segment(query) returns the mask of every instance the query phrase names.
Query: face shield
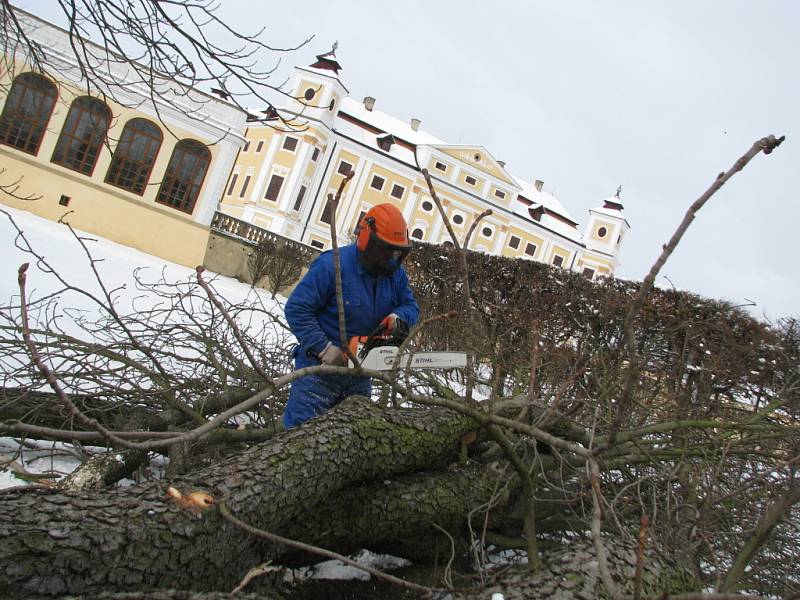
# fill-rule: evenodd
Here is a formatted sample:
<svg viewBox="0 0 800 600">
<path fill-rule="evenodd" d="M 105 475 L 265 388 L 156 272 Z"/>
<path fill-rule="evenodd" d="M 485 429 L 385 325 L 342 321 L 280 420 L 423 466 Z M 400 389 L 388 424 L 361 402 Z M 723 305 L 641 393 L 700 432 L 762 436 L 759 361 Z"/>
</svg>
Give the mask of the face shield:
<svg viewBox="0 0 800 600">
<path fill-rule="evenodd" d="M 365 250 L 359 253 L 359 257 L 362 263 L 369 272 L 376 276 L 390 276 L 398 269 L 410 250 L 410 246 L 397 246 L 389 243 L 379 238 L 373 230 L 370 232 L 369 241 Z"/>
</svg>

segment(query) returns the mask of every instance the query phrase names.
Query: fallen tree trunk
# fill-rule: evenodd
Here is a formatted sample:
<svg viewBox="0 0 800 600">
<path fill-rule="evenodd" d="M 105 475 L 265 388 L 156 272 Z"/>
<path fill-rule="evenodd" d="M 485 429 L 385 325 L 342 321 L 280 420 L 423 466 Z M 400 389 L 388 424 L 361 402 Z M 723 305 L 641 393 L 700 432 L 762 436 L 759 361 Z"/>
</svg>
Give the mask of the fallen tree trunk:
<svg viewBox="0 0 800 600">
<path fill-rule="evenodd" d="M 278 550 L 231 526 L 213 508 L 195 515 L 166 500 L 166 482 L 151 482 L 129 488 L 81 493 L 15 492 L 6 496 L 0 506 L 0 597 L 172 588 L 200 590 L 230 590 L 253 565 L 278 555 Z M 396 474 L 445 466 L 457 455 L 460 437 L 476 425 L 471 419 L 446 410 L 382 410 L 362 399 L 351 399 L 309 425 L 286 433 L 220 463 L 171 482 L 180 491 L 201 490 L 226 503 L 232 513 L 253 526 L 278 532 L 341 489 L 363 481 L 381 480 Z"/>
</svg>

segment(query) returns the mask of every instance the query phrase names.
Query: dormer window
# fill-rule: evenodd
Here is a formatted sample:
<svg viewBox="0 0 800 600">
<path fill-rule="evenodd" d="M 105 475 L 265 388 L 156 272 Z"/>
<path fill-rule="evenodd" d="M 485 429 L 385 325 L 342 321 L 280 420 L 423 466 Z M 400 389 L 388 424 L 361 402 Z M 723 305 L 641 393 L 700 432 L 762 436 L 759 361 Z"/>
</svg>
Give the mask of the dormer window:
<svg viewBox="0 0 800 600">
<path fill-rule="evenodd" d="M 396 138 L 391 134 L 387 134 L 377 138 L 378 145 L 383 151 L 388 152 L 390 151 L 392 144 L 396 143 Z"/>
<path fill-rule="evenodd" d="M 532 219 L 536 221 L 540 221 L 544 213 L 544 209 L 541 205 L 535 208 L 531 207 L 528 210 L 528 211 Z"/>
</svg>

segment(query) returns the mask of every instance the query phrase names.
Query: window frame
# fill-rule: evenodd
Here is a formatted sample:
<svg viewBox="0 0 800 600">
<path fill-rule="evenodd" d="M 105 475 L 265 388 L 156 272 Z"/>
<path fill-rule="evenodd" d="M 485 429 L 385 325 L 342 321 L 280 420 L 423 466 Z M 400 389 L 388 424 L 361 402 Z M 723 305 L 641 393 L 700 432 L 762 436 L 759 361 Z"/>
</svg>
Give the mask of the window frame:
<svg viewBox="0 0 800 600">
<path fill-rule="evenodd" d="M 0 117 L 0 144 L 6 145 L 31 155 L 37 156 L 44 138 L 58 98 L 58 89 L 50 79 L 36 73 L 26 72 L 14 77 Z M 33 115 L 27 114 L 25 109 L 33 108 Z M 35 86 L 34 81 L 41 86 L 38 90 Z M 35 140 L 35 145 L 31 147 L 31 140 Z M 22 145 L 11 140 L 22 141 Z M 27 130 L 24 138 L 20 135 Z"/>
<path fill-rule="evenodd" d="M 282 142 L 281 150 L 286 151 L 292 153 L 296 153 L 297 149 L 299 145 L 299 138 L 287 135 L 284 139 L 283 144 Z M 286 143 L 290 143 L 293 142 L 293 148 L 288 148 Z"/>
<path fill-rule="evenodd" d="M 145 193 L 163 142 L 163 133 L 158 125 L 147 119 L 138 116 L 127 121 L 113 153 L 104 181 L 105 183 L 141 196 Z M 148 138 L 147 150 L 153 149 L 149 160 L 135 161 L 129 158 L 128 149 L 134 146 L 138 136 Z M 127 161 L 139 166 L 136 177 L 142 180 L 140 185 L 141 189 L 137 186 L 135 180 L 131 186 L 121 184 L 125 171 L 130 171 L 130 167 L 121 161 Z M 135 131 L 135 126 L 141 123 L 151 129 L 147 133 L 143 130 Z M 129 130 L 134 131 L 129 140 L 125 138 Z M 119 154 L 124 146 L 126 152 L 120 159 Z M 158 138 L 153 134 L 158 133 Z M 116 168 L 117 172 L 113 173 Z"/>
<path fill-rule="evenodd" d="M 394 183 L 390 192 L 390 196 L 398 200 L 402 200 L 404 196 L 406 191 L 406 187 L 398 183 Z M 399 188 L 401 191 L 399 195 L 395 194 L 395 191 Z"/>
<path fill-rule="evenodd" d="M 370 188 L 379 192 L 382 192 L 384 187 L 386 183 L 386 178 L 377 174 L 373 174 L 373 176 L 370 182 Z M 380 186 L 376 188 L 375 183 L 376 179 L 380 179 Z"/>
<path fill-rule="evenodd" d="M 464 182 L 472 187 L 476 187 L 477 185 L 477 178 L 471 175 L 467 174 L 465 174 L 464 178 Z"/>
<path fill-rule="evenodd" d="M 113 116 L 110 109 L 106 103 L 90 96 L 81 96 L 74 99 L 69 109 L 51 157 L 52 163 L 91 177 L 97 164 Z M 81 145 L 86 145 L 85 149 L 81 150 Z M 85 141 L 88 136 L 90 143 Z M 77 157 L 82 152 L 82 158 Z M 104 124 L 99 121 L 105 119 Z M 81 103 L 89 105 L 80 106 Z M 88 124 L 86 119 L 88 114 Z"/>
<path fill-rule="evenodd" d="M 354 165 L 350 163 L 345 159 L 341 159 L 337 167 L 336 173 L 345 177 L 348 172 L 354 172 Z M 347 172 L 342 172 L 342 165 L 348 165 L 348 169 Z"/>
<path fill-rule="evenodd" d="M 511 234 L 508 241 L 508 246 L 514 250 L 519 250 L 520 245 L 522 241 L 520 237 L 513 234 Z"/>
<path fill-rule="evenodd" d="M 270 176 L 265 193 L 263 199 L 272 202 L 277 202 L 283 188 L 283 184 L 285 183 L 286 177 L 279 174 L 280 173 L 273 172 Z M 273 188 L 273 183 L 277 177 L 280 181 L 274 194 L 274 198 L 270 198 L 270 192 Z"/>
<path fill-rule="evenodd" d="M 196 205 L 211 164 L 212 156 L 206 145 L 194 139 L 188 138 L 179 141 L 174 147 L 167 167 L 156 197 L 156 202 L 188 214 L 192 214 Z M 178 177 L 174 174 L 182 169 L 186 162 L 192 163 L 189 177 Z M 175 191 L 182 186 L 186 190 L 178 201 Z M 248 179 L 246 179 L 243 187 L 247 187 Z M 171 191 L 167 188 L 172 185 Z"/>
<path fill-rule="evenodd" d="M 527 242 L 524 250 L 524 254 L 528 256 L 534 257 L 538 248 L 538 246 L 532 242 Z M 531 252 L 527 251 L 531 248 L 533 248 Z"/>
</svg>

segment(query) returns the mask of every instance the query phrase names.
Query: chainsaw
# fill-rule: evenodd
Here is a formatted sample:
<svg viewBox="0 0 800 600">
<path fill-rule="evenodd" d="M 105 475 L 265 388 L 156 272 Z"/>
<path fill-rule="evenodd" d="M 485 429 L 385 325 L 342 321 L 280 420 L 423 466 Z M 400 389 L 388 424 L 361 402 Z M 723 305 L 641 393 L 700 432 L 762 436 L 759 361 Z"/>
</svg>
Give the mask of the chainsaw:
<svg viewBox="0 0 800 600">
<path fill-rule="evenodd" d="M 391 370 L 397 361 L 397 368 L 422 369 L 443 369 L 462 368 L 466 366 L 466 353 L 460 352 L 405 352 L 397 359 L 400 352 L 400 346 L 409 333 L 407 325 L 398 319 L 398 326 L 392 335 L 385 335 L 381 324 L 368 336 L 359 336 L 351 338 L 348 347 L 350 356 L 358 356 L 359 362 L 363 368 L 381 371 L 386 370 Z M 348 366 L 355 367 L 354 362 L 348 358 Z"/>
</svg>

